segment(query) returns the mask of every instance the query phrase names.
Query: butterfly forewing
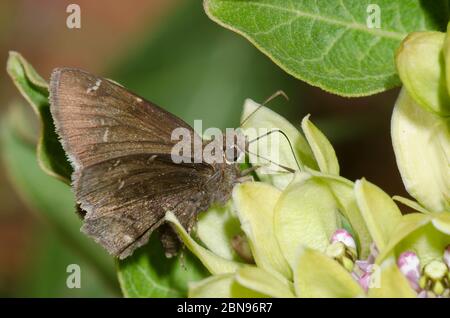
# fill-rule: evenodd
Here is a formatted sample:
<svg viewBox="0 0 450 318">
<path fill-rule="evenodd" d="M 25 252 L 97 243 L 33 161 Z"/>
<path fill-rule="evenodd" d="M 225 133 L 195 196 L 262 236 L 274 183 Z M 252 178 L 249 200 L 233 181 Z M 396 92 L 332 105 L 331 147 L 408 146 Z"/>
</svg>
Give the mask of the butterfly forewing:
<svg viewBox="0 0 450 318">
<path fill-rule="evenodd" d="M 204 163 L 195 163 L 175 164 L 171 159 L 171 150 L 176 141 L 171 141 L 171 133 L 175 128 L 184 127 L 197 137 L 191 127 L 181 120 L 153 104 L 110 81 L 76 69 L 58 69 L 53 72 L 50 85 L 51 112 L 63 146 L 75 170 L 72 177 L 76 198 L 82 209 L 86 211 L 83 231 L 105 247 L 111 254 L 124 258 L 147 241 L 151 232 L 161 224 L 166 211 L 172 210 L 187 227 L 191 221 L 194 213 L 210 204 L 210 199 L 205 194 L 205 186 L 217 172 L 214 166 Z"/>
<path fill-rule="evenodd" d="M 114 157 L 118 157 L 135 153 L 169 153 L 176 141 L 171 141 L 171 132 L 178 127 L 182 127 L 194 133 L 191 127 L 183 121 L 164 110 L 108 80 L 97 77 L 81 70 L 64 68 L 55 70 L 52 74 L 50 92 L 51 110 L 56 126 L 64 147 L 75 165 L 87 166 Z"/>
</svg>

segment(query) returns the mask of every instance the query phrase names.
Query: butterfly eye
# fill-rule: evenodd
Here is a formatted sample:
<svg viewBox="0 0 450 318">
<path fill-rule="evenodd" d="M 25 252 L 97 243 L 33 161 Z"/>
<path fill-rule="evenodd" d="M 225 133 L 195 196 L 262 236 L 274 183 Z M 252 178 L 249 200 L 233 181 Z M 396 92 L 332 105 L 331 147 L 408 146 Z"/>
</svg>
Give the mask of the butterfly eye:
<svg viewBox="0 0 450 318">
<path fill-rule="evenodd" d="M 231 163 L 234 162 L 235 156 L 235 150 L 234 146 L 225 149 L 225 161 L 226 159 L 227 163 Z"/>
<path fill-rule="evenodd" d="M 241 162 L 242 157 L 243 159 L 244 152 L 241 150 L 235 145 L 232 146 L 225 149 L 225 159 L 228 164 Z"/>
<path fill-rule="evenodd" d="M 245 161 L 246 142 L 247 143 L 245 135 L 241 131 L 233 129 L 230 132 L 227 127 L 226 135 L 224 137 L 224 157 L 227 163 L 230 164 L 237 163 L 241 163 Z"/>
</svg>

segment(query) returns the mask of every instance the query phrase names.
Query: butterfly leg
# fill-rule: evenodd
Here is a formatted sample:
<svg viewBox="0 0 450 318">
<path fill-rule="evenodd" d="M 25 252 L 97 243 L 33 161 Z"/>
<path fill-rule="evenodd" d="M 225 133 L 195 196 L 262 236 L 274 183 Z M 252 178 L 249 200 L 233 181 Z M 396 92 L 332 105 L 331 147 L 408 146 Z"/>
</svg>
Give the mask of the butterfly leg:
<svg viewBox="0 0 450 318">
<path fill-rule="evenodd" d="M 173 228 L 168 224 L 164 224 L 158 228 L 158 231 L 160 236 L 160 240 L 162 244 L 165 254 L 166 258 L 171 258 L 177 255 L 181 245 L 178 237 Z"/>
<path fill-rule="evenodd" d="M 181 202 L 174 207 L 173 212 L 182 225 L 186 230 L 189 234 L 192 229 L 196 223 L 197 219 L 196 215 L 199 209 L 199 204 L 198 200 L 187 200 Z M 166 223 L 162 225 L 159 229 L 160 239 L 164 249 L 166 257 L 170 258 L 176 256 L 182 246 L 181 241 L 172 226 Z"/>
</svg>

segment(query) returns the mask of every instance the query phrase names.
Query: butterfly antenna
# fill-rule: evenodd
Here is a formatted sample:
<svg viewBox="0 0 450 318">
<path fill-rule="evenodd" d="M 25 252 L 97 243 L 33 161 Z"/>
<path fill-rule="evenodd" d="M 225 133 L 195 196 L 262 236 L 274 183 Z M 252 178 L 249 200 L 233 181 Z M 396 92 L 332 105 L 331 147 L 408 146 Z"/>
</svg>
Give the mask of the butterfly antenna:
<svg viewBox="0 0 450 318">
<path fill-rule="evenodd" d="M 259 110 L 264 106 L 266 105 L 274 99 L 280 96 L 283 96 L 288 102 L 289 100 L 289 98 L 285 92 L 281 90 L 279 90 L 273 94 L 269 97 L 260 105 L 253 111 L 241 122 L 240 127 L 242 127 L 248 120 L 250 118 Z"/>
<path fill-rule="evenodd" d="M 291 168 L 285 166 L 275 162 L 267 158 L 263 157 L 258 154 L 247 150 L 247 153 L 253 155 L 257 156 L 257 157 L 267 161 L 268 163 L 273 164 L 280 167 L 288 172 L 293 173 L 295 173 L 295 170 Z M 258 168 L 262 167 L 260 166 L 256 167 Z"/>
<path fill-rule="evenodd" d="M 289 100 L 289 98 L 285 92 L 281 90 L 279 90 L 277 91 L 265 100 L 262 104 L 262 105 L 266 105 L 267 104 L 274 99 L 280 96 L 284 97 L 288 102 Z"/>
<path fill-rule="evenodd" d="M 302 170 L 295 154 L 294 148 L 293 147 L 286 133 L 279 129 L 275 129 L 257 137 L 252 140 L 248 141 L 248 145 L 252 144 L 251 143 L 259 141 L 260 139 L 268 136 L 271 134 L 276 133 L 280 133 L 286 139 L 288 143 L 297 166 L 299 170 Z M 290 172 L 295 172 L 295 170 L 281 165 L 274 162 L 269 159 L 261 157 L 261 156 L 255 153 L 251 153 L 247 150 L 248 153 L 258 156 L 258 157 L 268 161 Z"/>
</svg>

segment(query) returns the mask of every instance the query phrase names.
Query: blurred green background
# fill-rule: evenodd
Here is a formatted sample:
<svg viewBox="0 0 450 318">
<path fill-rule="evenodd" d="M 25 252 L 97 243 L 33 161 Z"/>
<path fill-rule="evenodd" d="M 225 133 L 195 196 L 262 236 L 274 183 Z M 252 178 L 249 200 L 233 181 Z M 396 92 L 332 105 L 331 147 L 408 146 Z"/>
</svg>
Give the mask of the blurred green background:
<svg viewBox="0 0 450 318">
<path fill-rule="evenodd" d="M 52 68 L 63 66 L 79 67 L 102 76 L 111 78 L 191 123 L 196 119 L 203 119 L 204 128 L 211 126 L 223 128 L 237 126 L 243 102 L 247 97 L 261 102 L 281 88 L 290 98 L 289 102 L 280 98 L 268 105 L 298 126 L 302 117 L 308 113 L 312 113 L 312 119 L 327 135 L 335 145 L 342 168 L 342 175 L 352 179 L 364 176 L 382 187 L 391 194 L 405 194 L 396 168 L 389 133 L 390 117 L 397 90 L 366 98 L 346 99 L 331 95 L 309 86 L 287 75 L 243 38 L 215 24 L 204 15 L 201 1 L 187 0 L 149 0 L 121 1 L 117 0 L 77 1 L 81 8 L 81 29 L 67 29 L 65 22 L 67 17 L 66 6 L 75 1 L 26 0 L 19 1 L 8 0 L 0 2 L 0 60 L 6 65 L 8 50 L 15 50 L 21 53 L 44 78 L 48 78 Z M 34 149 L 39 127 L 36 119 L 3 70 L 0 75 L 1 154 L 0 183 L 0 297 L 119 297 L 120 293 L 115 276 L 113 261 L 99 248 L 79 232 L 80 221 L 74 212 L 73 198 L 69 187 L 45 175 L 39 168 L 35 160 Z M 82 289 L 68 289 L 66 285 L 66 266 L 74 263 L 80 265 L 82 270 Z"/>
</svg>

